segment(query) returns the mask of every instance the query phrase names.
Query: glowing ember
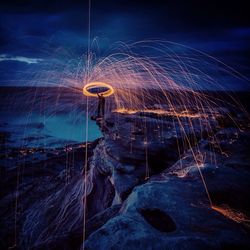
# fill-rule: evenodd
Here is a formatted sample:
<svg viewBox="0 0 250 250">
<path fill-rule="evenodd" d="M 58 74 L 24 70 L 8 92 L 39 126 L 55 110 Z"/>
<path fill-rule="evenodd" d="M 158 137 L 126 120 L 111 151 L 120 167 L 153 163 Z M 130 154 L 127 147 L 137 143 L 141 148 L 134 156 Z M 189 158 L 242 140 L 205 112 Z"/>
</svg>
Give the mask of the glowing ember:
<svg viewBox="0 0 250 250">
<path fill-rule="evenodd" d="M 114 110 L 114 112 L 125 114 L 135 114 L 140 112 L 145 113 L 149 113 L 161 115 L 172 116 L 184 117 L 195 118 L 201 118 L 201 117 L 205 118 L 208 116 L 205 114 L 197 113 L 185 112 L 169 111 L 161 109 L 145 109 L 141 110 L 137 109 L 129 109 L 122 108 Z"/>
</svg>

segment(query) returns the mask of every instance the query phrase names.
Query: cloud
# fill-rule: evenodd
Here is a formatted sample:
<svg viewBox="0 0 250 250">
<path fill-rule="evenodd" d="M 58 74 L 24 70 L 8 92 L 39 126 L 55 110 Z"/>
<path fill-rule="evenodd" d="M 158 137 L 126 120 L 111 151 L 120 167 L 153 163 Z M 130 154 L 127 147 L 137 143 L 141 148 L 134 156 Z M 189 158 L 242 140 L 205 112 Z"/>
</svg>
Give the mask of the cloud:
<svg viewBox="0 0 250 250">
<path fill-rule="evenodd" d="M 43 61 L 43 59 L 35 58 L 31 58 L 20 56 L 10 56 L 5 54 L 1 54 L 3 55 L 0 55 L 0 62 L 7 61 L 14 61 L 21 62 L 29 64 L 35 64 Z"/>
<path fill-rule="evenodd" d="M 104 56 L 111 52 L 118 42 L 128 43 L 141 40 L 156 39 L 176 42 L 201 51 L 215 57 L 248 76 L 250 75 L 249 67 L 250 63 L 249 57 L 250 49 L 250 20 L 248 16 L 248 8 L 239 4 L 231 3 L 224 1 L 214 3 L 210 1 L 204 2 L 193 0 L 187 1 L 153 0 L 106 0 L 104 1 L 92 1 L 91 12 L 91 32 L 92 50 L 98 56 Z M 10 0 L 4 2 L 0 12 L 0 51 L 1 73 L 0 86 L 3 79 L 7 81 L 17 75 L 16 79 L 26 79 L 31 77 L 22 74 L 29 72 L 44 72 L 54 68 L 55 60 L 60 66 L 60 71 L 69 61 L 83 57 L 87 50 L 88 40 L 88 1 L 76 0 Z M 143 55 L 150 52 L 148 48 L 147 51 L 141 51 Z M 180 49 L 176 47 L 174 52 L 178 53 Z"/>
</svg>

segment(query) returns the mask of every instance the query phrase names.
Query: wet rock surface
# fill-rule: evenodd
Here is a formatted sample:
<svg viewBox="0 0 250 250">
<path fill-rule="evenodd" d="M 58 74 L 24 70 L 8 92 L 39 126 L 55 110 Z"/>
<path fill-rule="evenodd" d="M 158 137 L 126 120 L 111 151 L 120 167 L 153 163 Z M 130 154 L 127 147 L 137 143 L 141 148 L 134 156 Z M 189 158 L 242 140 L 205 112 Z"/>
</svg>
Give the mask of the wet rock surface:
<svg viewBox="0 0 250 250">
<path fill-rule="evenodd" d="M 250 135 L 248 119 L 239 118 L 236 125 L 215 113 L 205 117 L 197 116 L 189 117 L 183 113 L 179 116 L 146 113 L 124 114 L 114 113 L 104 120 L 98 121 L 104 137 L 88 145 L 89 151 L 86 177 L 84 174 L 84 159 L 85 147 L 78 145 L 56 150 L 26 149 L 21 154 L 13 149 L 4 150 L 6 156 L 1 159 L 1 225 L 1 249 L 12 247 L 18 249 L 178 249 L 246 249 L 250 246 L 249 235 L 249 216 L 250 206 L 248 196 L 250 173 L 249 143 Z M 87 194 L 86 210 L 84 206 L 84 194 Z M 85 230 L 83 227 L 84 213 L 86 217 Z M 85 241 L 83 245 L 83 235 L 85 235 Z"/>
</svg>

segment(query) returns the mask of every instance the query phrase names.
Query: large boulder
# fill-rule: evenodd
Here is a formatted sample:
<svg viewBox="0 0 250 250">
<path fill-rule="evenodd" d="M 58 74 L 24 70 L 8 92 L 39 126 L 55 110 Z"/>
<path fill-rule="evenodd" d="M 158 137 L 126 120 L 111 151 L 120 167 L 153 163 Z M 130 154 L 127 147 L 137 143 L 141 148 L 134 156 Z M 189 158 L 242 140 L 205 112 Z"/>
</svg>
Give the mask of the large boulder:
<svg viewBox="0 0 250 250">
<path fill-rule="evenodd" d="M 222 146 L 216 152 L 210 147 L 213 140 L 202 140 L 198 146 L 194 147 L 183 154 L 180 160 L 164 171 L 151 177 L 146 183 L 135 187 L 124 202 L 119 214 L 90 235 L 84 245 L 85 249 L 92 250 L 107 249 L 248 249 L 250 245 L 249 215 L 250 207 L 248 196 L 250 173 L 249 156 L 247 148 L 250 137 L 250 132 L 234 129 L 224 129 L 217 133 L 217 137 Z"/>
</svg>

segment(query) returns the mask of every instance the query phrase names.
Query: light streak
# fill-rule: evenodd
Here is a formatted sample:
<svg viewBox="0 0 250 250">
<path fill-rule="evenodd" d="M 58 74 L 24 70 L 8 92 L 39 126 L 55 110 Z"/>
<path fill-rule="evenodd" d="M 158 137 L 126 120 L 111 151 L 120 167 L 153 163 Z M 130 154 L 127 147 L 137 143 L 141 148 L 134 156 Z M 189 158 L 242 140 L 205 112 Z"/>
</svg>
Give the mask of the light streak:
<svg viewBox="0 0 250 250">
<path fill-rule="evenodd" d="M 83 89 L 83 93 L 85 96 L 98 97 L 98 95 L 99 94 L 101 94 L 105 97 L 107 97 L 113 94 L 114 92 L 114 90 L 112 86 L 106 83 L 102 82 L 92 82 L 87 84 L 86 84 Z M 92 89 L 96 89 L 99 88 L 107 88 L 107 90 L 100 91 L 97 93 L 93 93 L 89 91 Z"/>
<path fill-rule="evenodd" d="M 85 248 L 86 231 L 87 211 L 87 195 L 88 173 L 88 135 L 89 131 L 88 127 L 89 111 L 89 99 L 87 95 L 86 104 L 86 122 L 85 133 L 86 131 L 85 137 L 86 135 L 85 142 L 85 153 L 84 172 L 84 181 L 83 186 L 84 184 L 83 204 L 83 240 L 82 249 L 84 250 Z M 90 51 L 91 27 L 91 0 L 89 0 L 88 3 L 88 42 L 87 61 L 86 73 L 85 77 L 86 77 L 85 83 L 89 81 L 90 71 Z"/>
</svg>

